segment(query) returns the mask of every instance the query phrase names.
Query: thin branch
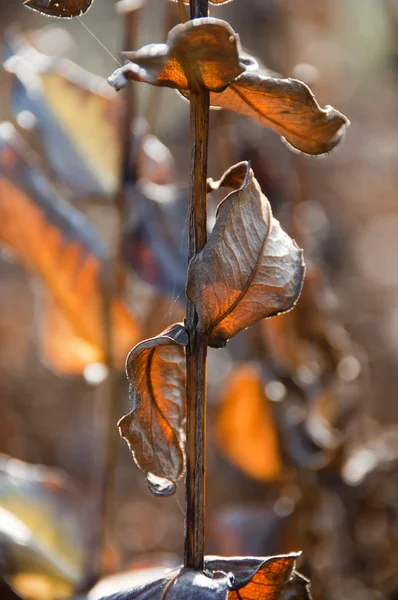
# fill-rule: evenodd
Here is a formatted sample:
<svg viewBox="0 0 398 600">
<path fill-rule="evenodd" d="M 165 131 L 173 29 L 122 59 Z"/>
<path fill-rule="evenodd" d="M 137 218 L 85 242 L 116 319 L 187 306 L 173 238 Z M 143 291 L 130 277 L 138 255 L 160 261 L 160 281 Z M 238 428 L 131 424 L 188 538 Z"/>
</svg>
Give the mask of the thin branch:
<svg viewBox="0 0 398 600">
<path fill-rule="evenodd" d="M 186 325 L 190 332 L 190 342 L 187 348 L 187 434 L 186 521 L 184 566 L 191 569 L 203 571 L 204 551 L 205 485 L 205 451 L 206 376 L 207 340 L 196 332 L 197 315 L 194 306 L 188 300 L 187 309 Z M 209 91 L 202 89 L 191 89 L 190 105 L 191 156 L 189 196 L 189 248 L 188 259 L 189 261 L 205 246 L 207 235 L 207 217 L 206 194 L 209 117 Z M 191 19 L 207 15 L 207 0 L 190 0 Z"/>
</svg>

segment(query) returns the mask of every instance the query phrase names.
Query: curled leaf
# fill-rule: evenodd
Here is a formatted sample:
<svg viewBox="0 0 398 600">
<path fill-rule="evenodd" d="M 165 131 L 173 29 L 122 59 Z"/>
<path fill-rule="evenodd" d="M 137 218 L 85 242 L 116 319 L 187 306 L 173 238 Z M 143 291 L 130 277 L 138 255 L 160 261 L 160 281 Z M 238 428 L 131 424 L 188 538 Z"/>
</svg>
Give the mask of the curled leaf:
<svg viewBox="0 0 398 600">
<path fill-rule="evenodd" d="M 296 79 L 276 77 L 258 66 L 254 59 L 248 66 L 244 73 L 236 79 L 221 93 L 212 93 L 210 101 L 212 106 L 226 108 L 250 117 L 265 126 L 269 127 L 281 135 L 283 140 L 297 150 L 312 155 L 318 155 L 330 152 L 344 137 L 346 127 L 349 123 L 346 117 L 329 105 L 322 109 L 308 86 L 304 83 Z"/>
<path fill-rule="evenodd" d="M 25 0 L 24 4 L 26 7 L 46 15 L 61 18 L 70 18 L 83 15 L 91 6 L 94 0 Z"/>
<path fill-rule="evenodd" d="M 262 193 L 247 161 L 233 166 L 218 183 L 212 185 L 213 189 L 230 185 L 235 189 L 220 204 L 217 209 L 215 226 L 205 247 L 189 264 L 186 295 L 195 305 L 198 316 L 198 331 L 209 338 L 209 346 L 223 347 L 229 338 L 263 318 L 274 316 L 291 309 L 299 297 L 304 276 L 304 266 L 302 252 L 295 243 L 282 229 L 278 221 L 273 218 L 269 202 Z"/>
<path fill-rule="evenodd" d="M 102 599 L 105 600 L 158 600 L 163 597 L 169 600 L 180 600 L 184 598 L 195 600 L 285 600 L 292 597 L 304 600 L 310 600 L 309 582 L 295 570 L 295 560 L 299 554 L 290 554 L 264 558 L 250 557 L 239 557 L 225 558 L 214 556 L 205 557 L 205 564 L 204 573 L 183 568 L 166 573 L 163 578 L 153 581 L 149 571 L 147 583 L 140 583 L 134 586 L 130 590 L 117 592 Z"/>
<path fill-rule="evenodd" d="M 282 465 L 277 435 L 273 418 L 258 370 L 250 363 L 244 363 L 236 366 L 228 376 L 220 401 L 220 406 L 216 422 L 216 439 L 221 452 L 235 465 L 241 469 L 249 476 L 261 481 L 271 481 L 279 478 Z"/>
<path fill-rule="evenodd" d="M 175 491 L 175 482 L 182 475 L 184 467 L 184 452 L 185 390 L 185 364 L 184 347 L 188 342 L 188 334 L 182 324 L 174 324 L 157 336 L 146 340 L 136 345 L 128 355 L 126 363 L 126 374 L 131 383 L 130 390 L 131 411 L 119 421 L 118 426 L 121 434 L 126 440 L 133 454 L 136 464 L 146 473 L 150 490 L 157 495 L 172 495 Z"/>
<path fill-rule="evenodd" d="M 202 86 L 213 91 L 220 91 L 244 71 L 244 66 L 240 63 L 238 53 L 239 38 L 227 22 L 218 19 L 208 18 L 199 18 L 176 26 L 169 32 L 167 44 L 150 44 L 135 52 L 125 52 L 125 56 L 130 62 L 114 72 L 108 80 L 110 84 L 118 90 L 125 86 L 129 79 L 148 83 L 158 86 L 165 86 L 185 90 L 198 86 Z"/>
<path fill-rule="evenodd" d="M 345 116 L 330 106 L 321 108 L 309 87 L 299 80 L 279 77 L 260 67 L 256 59 L 242 52 L 240 48 L 239 37 L 226 22 L 212 18 L 200 18 L 177 26 L 170 32 L 167 44 L 151 44 L 135 52 L 124 53 L 126 57 L 131 61 L 116 71 L 107 81 L 117 89 L 124 87 L 130 79 L 149 83 L 153 85 L 177 88 L 185 96 L 189 98 L 189 90 L 198 85 L 203 86 L 211 91 L 211 106 L 226 108 L 250 117 L 280 134 L 287 143 L 298 151 L 313 155 L 319 155 L 331 151 L 342 139 L 349 121 Z"/>
</svg>

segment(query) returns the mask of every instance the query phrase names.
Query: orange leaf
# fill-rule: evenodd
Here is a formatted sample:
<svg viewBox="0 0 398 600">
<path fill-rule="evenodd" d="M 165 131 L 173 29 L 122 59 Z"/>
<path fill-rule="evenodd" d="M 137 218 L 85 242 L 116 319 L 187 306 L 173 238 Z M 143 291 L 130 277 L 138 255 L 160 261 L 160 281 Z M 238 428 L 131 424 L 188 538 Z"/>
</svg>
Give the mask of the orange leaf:
<svg viewBox="0 0 398 600">
<path fill-rule="evenodd" d="M 261 70 L 254 61 L 245 72 L 220 93 L 212 93 L 210 101 L 212 106 L 226 108 L 250 117 L 265 126 L 269 127 L 281 135 L 283 140 L 297 150 L 310 155 L 318 155 L 327 153 L 337 146 L 344 136 L 346 127 L 349 123 L 345 116 L 331 106 L 327 106 L 322 110 L 309 87 L 299 80 L 272 76 L 265 70 Z"/>
<path fill-rule="evenodd" d="M 78 211 L 62 199 L 38 171 L 19 157 L 10 144 L 23 145 L 11 127 L 3 127 L 0 133 L 0 241 L 10 248 L 22 264 L 43 280 L 57 308 L 61 311 L 74 333 L 73 338 L 81 338 L 87 346 L 96 347 L 99 355 L 104 362 L 104 302 L 102 278 L 105 258 L 101 243 L 87 219 Z M 115 294 L 111 299 L 111 314 L 115 363 L 121 367 L 128 349 L 138 336 L 138 327 L 121 298 Z M 9 143 L 1 139 L 1 132 L 7 132 L 6 137 Z"/>
<path fill-rule="evenodd" d="M 128 443 L 138 467 L 146 473 L 149 487 L 155 495 L 169 495 L 175 492 L 175 482 L 182 475 L 184 466 L 184 425 L 186 409 L 185 382 L 185 357 L 183 348 L 188 342 L 188 333 L 181 324 L 174 324 L 157 336 L 139 343 L 129 353 L 126 363 L 126 373 L 131 383 L 130 388 L 131 411 L 118 422 L 120 433 Z"/>
<path fill-rule="evenodd" d="M 130 62 L 114 72 L 108 80 L 113 87 L 120 89 L 126 85 L 129 79 L 149 83 L 153 85 L 170 87 L 182 90 L 187 90 L 196 86 L 203 86 L 212 91 L 220 91 L 243 72 L 244 68 L 240 63 L 238 53 L 239 38 L 225 21 L 209 18 L 193 19 L 177 26 L 169 32 L 167 44 L 152 44 L 145 46 L 136 52 L 123 53 Z"/>
<path fill-rule="evenodd" d="M 301 251 L 296 244 L 282 229 L 278 221 L 273 218 L 269 202 L 262 193 L 247 162 L 233 166 L 213 188 L 231 187 L 235 189 L 217 207 L 215 226 L 203 250 L 189 264 L 186 294 L 195 305 L 198 316 L 198 331 L 209 338 L 209 346 L 223 347 L 229 338 L 263 318 L 276 315 L 291 309 L 299 297 L 304 276 L 304 265 Z"/>
<path fill-rule="evenodd" d="M 217 443 L 220 450 L 231 462 L 249 476 L 262 481 L 276 480 L 280 477 L 282 466 L 278 440 L 272 413 L 270 409 L 261 378 L 255 366 L 247 362 L 236 366 L 228 376 L 220 401 L 220 407 L 215 425 Z"/>
<path fill-rule="evenodd" d="M 200 18 L 177 26 L 170 32 L 167 44 L 152 44 L 125 55 L 131 62 L 120 68 L 107 81 L 118 90 L 124 87 L 130 79 L 149 83 L 153 85 L 178 88 L 184 96 L 189 98 L 189 90 L 198 85 L 211 90 L 211 106 L 227 108 L 248 116 L 271 128 L 281 135 L 286 142 L 297 150 L 308 154 L 319 155 L 331 151 L 342 139 L 349 121 L 345 116 L 330 106 L 320 107 L 309 87 L 301 81 L 288 78 L 281 78 L 261 68 L 255 58 L 241 52 L 239 38 L 226 22 L 212 18 Z"/>
<path fill-rule="evenodd" d="M 291 554 L 264 558 L 252 557 L 238 557 L 226 558 L 214 556 L 205 557 L 204 573 L 183 568 L 167 572 L 161 579 L 153 580 L 153 569 L 147 569 L 147 575 L 141 570 L 134 585 L 134 576 L 132 576 L 132 587 L 128 590 L 115 587 L 111 596 L 106 596 L 102 600 L 110 600 L 117 596 L 121 600 L 157 600 L 161 599 L 174 600 L 186 599 L 199 600 L 286 600 L 290 598 L 311 599 L 309 582 L 295 570 L 295 560 L 299 554 Z"/>
</svg>

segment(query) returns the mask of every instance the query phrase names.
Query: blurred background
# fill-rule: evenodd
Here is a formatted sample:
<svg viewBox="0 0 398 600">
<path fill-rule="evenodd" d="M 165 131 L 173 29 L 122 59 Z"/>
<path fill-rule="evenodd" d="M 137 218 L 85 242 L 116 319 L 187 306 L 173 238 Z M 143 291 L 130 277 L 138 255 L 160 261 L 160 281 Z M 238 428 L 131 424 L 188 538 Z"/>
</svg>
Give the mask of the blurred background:
<svg viewBox="0 0 398 600">
<path fill-rule="evenodd" d="M 189 170 L 189 105 L 175 91 L 136 84 L 118 95 L 105 82 L 120 60 L 127 18 L 110 0 L 97 0 L 82 20 L 49 20 L 23 7 L 22 0 L 0 0 L 1 43 L 4 66 L 0 71 L 0 445 L 3 454 L 0 478 L 0 567 L 23 598 L 65 598 L 94 584 L 99 545 L 105 540 L 104 574 L 179 564 L 183 553 L 184 493 L 182 480 L 176 496 L 160 499 L 151 496 L 142 473 L 136 467 L 125 442 L 119 439 L 115 422 L 128 411 L 127 383 L 122 372 L 125 355 L 134 344 L 183 318 L 185 309 L 187 178 Z M 313 158 L 289 152 L 276 134 L 241 116 L 224 111 L 211 112 L 209 176 L 218 179 L 233 163 L 248 159 L 281 224 L 303 248 L 308 270 L 302 296 L 294 312 L 263 322 L 233 339 L 224 350 L 210 350 L 208 404 L 207 554 L 263 556 L 303 549 L 299 570 L 312 579 L 314 599 L 385 600 L 398 598 L 398 266 L 398 101 L 398 0 L 238 0 L 211 10 L 211 15 L 230 21 L 244 47 L 272 71 L 306 81 L 322 107 L 330 103 L 352 121 L 344 141 L 329 157 Z M 166 39 L 167 31 L 179 21 L 176 3 L 147 0 L 129 16 L 133 47 Z M 132 142 L 133 154 L 127 168 L 120 170 L 122 146 Z M 126 92 L 134 125 L 134 136 L 126 135 Z M 209 198 L 210 226 L 220 197 Z M 113 362 L 108 354 L 112 337 Z"/>
</svg>

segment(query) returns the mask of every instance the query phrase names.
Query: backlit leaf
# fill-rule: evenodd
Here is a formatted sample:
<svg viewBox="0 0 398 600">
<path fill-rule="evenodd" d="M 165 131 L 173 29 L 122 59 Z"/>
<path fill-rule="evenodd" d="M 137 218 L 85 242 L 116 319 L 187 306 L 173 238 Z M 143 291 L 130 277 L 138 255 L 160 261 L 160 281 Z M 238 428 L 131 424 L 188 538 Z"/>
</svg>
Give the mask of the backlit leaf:
<svg viewBox="0 0 398 600">
<path fill-rule="evenodd" d="M 245 72 L 236 79 L 221 93 L 212 93 L 210 101 L 212 106 L 226 108 L 247 116 L 274 130 L 295 149 L 310 155 L 316 155 L 328 153 L 339 143 L 344 136 L 346 127 L 349 123 L 345 116 L 331 106 L 327 106 L 322 110 L 309 87 L 299 80 L 272 76 L 267 71 L 259 68 L 255 60 L 248 67 Z"/>
<path fill-rule="evenodd" d="M 61 18 L 70 18 L 83 15 L 91 6 L 94 0 L 25 0 L 24 5 L 29 8 L 39 12 L 45 15 Z"/>
<path fill-rule="evenodd" d="M 127 376 L 131 383 L 130 388 L 131 411 L 119 421 L 118 425 L 121 433 L 128 443 L 137 464 L 146 474 L 151 491 L 158 495 L 169 495 L 175 492 L 175 482 L 182 475 L 184 467 L 184 453 L 185 389 L 185 362 L 184 347 L 188 342 L 188 333 L 181 324 L 174 324 L 157 336 L 146 340 L 136 345 L 127 357 L 126 366 Z"/>
<path fill-rule="evenodd" d="M 82 338 L 84 346 L 95 346 L 102 362 L 104 362 L 104 310 L 103 283 L 106 257 L 100 240 L 85 216 L 69 204 L 64 201 L 35 166 L 24 159 L 17 152 L 23 145 L 10 124 L 3 124 L 0 128 L 0 241 L 11 249 L 20 262 L 43 281 L 57 308 L 63 313 L 74 333 L 73 339 Z M 121 297 L 114 295 L 111 299 L 111 312 L 115 363 L 121 368 L 128 348 L 139 338 L 138 326 L 128 311 Z M 80 360 L 74 368 L 78 371 L 82 365 Z M 68 344 L 68 337 L 62 343 Z"/>
<path fill-rule="evenodd" d="M 205 566 L 204 573 L 187 569 L 174 570 L 166 574 L 163 578 L 153 581 L 148 573 L 148 583 L 135 585 L 129 591 L 123 591 L 107 596 L 102 600 L 158 600 L 162 598 L 169 600 L 280 600 L 287 600 L 293 598 L 299 598 L 303 600 L 310 600 L 309 582 L 295 570 L 295 560 L 299 554 L 289 554 L 264 558 L 252 557 L 238 557 L 226 558 L 214 556 L 205 557 Z"/>
<path fill-rule="evenodd" d="M 19 580 L 15 580 L 17 590 L 23 593 L 28 583 L 33 584 L 34 576 L 40 577 L 41 588 L 44 586 L 54 591 L 54 598 L 60 590 L 58 586 L 63 586 L 63 593 L 70 593 L 72 586 L 78 582 L 83 573 L 82 569 L 85 546 L 85 501 L 64 474 L 60 471 L 37 465 L 33 465 L 2 455 L 0 459 L 0 487 L 1 525 L 0 530 L 2 557 L 6 559 L 11 572 Z M 29 597 L 38 597 L 30 593 Z"/>
<path fill-rule="evenodd" d="M 213 188 L 233 186 L 234 190 L 218 206 L 215 226 L 205 247 L 189 264 L 186 295 L 195 304 L 198 315 L 198 331 L 209 338 L 209 345 L 223 347 L 229 338 L 263 318 L 276 315 L 291 309 L 299 297 L 304 275 L 304 265 L 301 251 L 293 240 L 282 230 L 278 221 L 273 218 L 269 202 L 262 193 L 247 162 L 233 166 Z"/>
<path fill-rule="evenodd" d="M 241 469 L 249 476 L 262 481 L 276 480 L 280 475 L 282 466 L 277 435 L 273 418 L 259 373 L 254 365 L 247 363 L 238 365 L 229 374 L 221 395 L 219 412 L 215 423 L 217 444 L 221 452 L 235 465 Z"/>
<path fill-rule="evenodd" d="M 211 18 L 203 18 L 189 21 L 176 27 L 170 32 L 167 44 L 150 44 L 135 52 L 124 53 L 130 62 L 116 71 L 109 79 L 109 83 L 117 89 L 124 87 L 130 79 L 157 85 L 177 88 L 187 97 L 192 86 L 201 85 L 211 90 L 211 106 L 227 108 L 248 116 L 276 131 L 294 148 L 308 154 L 319 155 L 331 151 L 343 138 L 349 120 L 329 105 L 322 109 L 307 85 L 295 79 L 281 78 L 263 69 L 253 57 L 241 52 L 239 38 L 226 22 Z"/>
<path fill-rule="evenodd" d="M 114 72 L 108 81 L 111 85 L 117 89 L 124 87 L 129 79 L 145 82 L 159 86 L 165 86 L 185 90 L 198 86 L 203 86 L 213 91 L 220 91 L 244 71 L 244 66 L 240 64 L 238 53 L 239 38 L 225 21 L 209 18 L 202 18 L 188 21 L 175 27 L 169 32 L 167 44 L 150 44 L 135 52 L 125 52 L 125 56 L 130 62 Z"/>
<path fill-rule="evenodd" d="M 5 63 L 5 69 L 14 74 L 12 101 L 12 107 L 16 115 L 26 110 L 35 116 L 37 128 L 43 138 L 48 160 L 58 177 L 68 185 L 75 193 L 82 194 L 111 193 L 117 188 L 120 146 L 117 122 L 118 112 L 118 105 L 116 96 L 103 79 L 85 70 L 68 60 L 47 56 L 34 49 L 22 36 L 13 34 L 7 37 L 9 58 Z"/>
</svg>

